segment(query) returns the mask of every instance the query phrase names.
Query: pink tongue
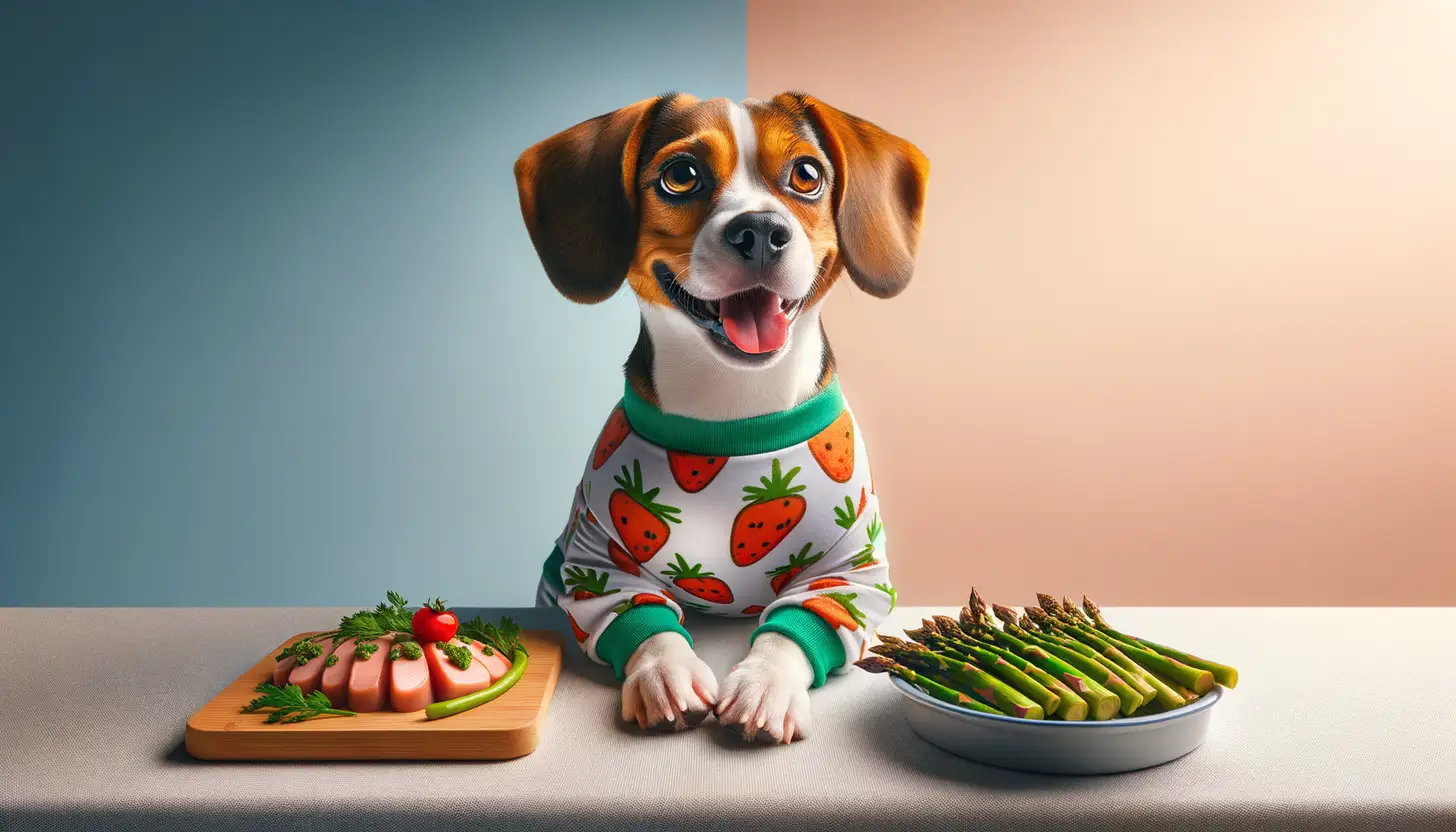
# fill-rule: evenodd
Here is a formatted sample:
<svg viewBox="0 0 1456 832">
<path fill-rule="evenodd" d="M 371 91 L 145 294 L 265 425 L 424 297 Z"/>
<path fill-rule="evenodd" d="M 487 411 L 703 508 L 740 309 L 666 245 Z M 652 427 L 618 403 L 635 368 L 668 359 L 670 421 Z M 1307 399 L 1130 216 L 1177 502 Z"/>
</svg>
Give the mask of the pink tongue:
<svg viewBox="0 0 1456 832">
<path fill-rule="evenodd" d="M 788 322 L 787 316 L 782 310 L 778 296 L 764 289 L 756 289 L 720 300 L 719 308 L 726 336 L 739 349 L 746 353 L 757 354 L 771 352 L 782 347 L 786 341 Z"/>
</svg>

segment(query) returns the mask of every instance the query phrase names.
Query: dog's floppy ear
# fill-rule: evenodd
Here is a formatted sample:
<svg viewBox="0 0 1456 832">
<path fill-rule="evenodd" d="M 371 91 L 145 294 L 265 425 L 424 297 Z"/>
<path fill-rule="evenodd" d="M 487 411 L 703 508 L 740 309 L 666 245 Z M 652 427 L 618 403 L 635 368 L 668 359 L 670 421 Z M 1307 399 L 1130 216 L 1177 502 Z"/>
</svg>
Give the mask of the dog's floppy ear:
<svg viewBox="0 0 1456 832">
<path fill-rule="evenodd" d="M 635 178 L 641 141 L 664 97 L 644 100 L 578 124 L 530 147 L 518 159 L 514 167 L 522 213 L 533 244 L 552 284 L 567 298 L 580 303 L 596 303 L 611 297 L 624 281 L 636 247 L 638 222 Z"/>
<path fill-rule="evenodd" d="M 804 94 L 786 93 L 780 98 L 787 97 L 808 115 L 834 168 L 833 206 L 840 251 L 851 278 L 864 292 L 883 299 L 901 293 L 911 279 L 920 234 L 930 162 L 913 144 L 874 125 Z"/>
</svg>

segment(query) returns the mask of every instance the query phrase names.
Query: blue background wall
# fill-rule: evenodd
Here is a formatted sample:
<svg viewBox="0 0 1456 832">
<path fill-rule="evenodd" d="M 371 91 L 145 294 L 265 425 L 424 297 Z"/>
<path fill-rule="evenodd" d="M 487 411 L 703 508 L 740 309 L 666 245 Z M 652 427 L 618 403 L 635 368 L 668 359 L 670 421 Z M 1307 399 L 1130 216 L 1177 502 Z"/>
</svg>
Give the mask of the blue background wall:
<svg viewBox="0 0 1456 832">
<path fill-rule="evenodd" d="M 745 10 L 739 2 L 488 3 L 129 3 L 9 4 L 0 9 L 0 605 L 369 604 L 394 587 L 413 599 L 438 593 L 459 604 L 529 604 L 542 561 L 565 520 L 573 485 L 621 384 L 620 365 L 636 336 L 636 309 L 625 292 L 600 307 L 576 307 L 552 291 L 521 224 L 510 168 L 524 147 L 578 121 L 670 88 L 742 99 L 745 85 Z"/>
</svg>

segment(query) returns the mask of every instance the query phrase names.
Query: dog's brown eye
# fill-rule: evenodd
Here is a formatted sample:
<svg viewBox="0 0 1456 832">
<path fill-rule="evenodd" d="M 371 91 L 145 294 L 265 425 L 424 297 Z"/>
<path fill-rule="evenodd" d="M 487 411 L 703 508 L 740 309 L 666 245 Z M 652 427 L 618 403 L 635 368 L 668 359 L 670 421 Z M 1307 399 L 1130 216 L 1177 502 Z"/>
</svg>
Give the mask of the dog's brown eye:
<svg viewBox="0 0 1456 832">
<path fill-rule="evenodd" d="M 822 173 L 817 163 L 809 159 L 802 159 L 795 162 L 792 168 L 790 176 L 790 186 L 800 194 L 809 195 L 817 194 L 823 185 Z"/>
<path fill-rule="evenodd" d="M 660 178 L 662 188 L 669 194 L 676 196 L 682 196 L 694 192 L 699 186 L 701 181 L 697 167 L 691 160 L 682 159 L 673 162 L 663 169 Z"/>
</svg>

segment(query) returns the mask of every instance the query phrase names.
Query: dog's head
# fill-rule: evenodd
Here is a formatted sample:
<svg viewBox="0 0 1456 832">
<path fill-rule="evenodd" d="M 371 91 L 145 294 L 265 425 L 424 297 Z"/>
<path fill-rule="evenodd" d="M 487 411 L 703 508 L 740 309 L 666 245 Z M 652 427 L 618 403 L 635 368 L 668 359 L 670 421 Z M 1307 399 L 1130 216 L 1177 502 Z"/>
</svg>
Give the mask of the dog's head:
<svg viewBox="0 0 1456 832">
<path fill-rule="evenodd" d="M 923 208 L 929 162 L 912 144 L 807 95 L 786 92 L 768 101 L 699 100 L 678 93 L 645 100 L 579 124 L 527 149 L 514 169 L 525 223 L 548 276 L 560 293 L 577 302 L 594 303 L 612 296 L 626 279 L 645 309 L 673 310 L 695 326 L 725 360 L 745 366 L 766 365 L 786 345 L 794 319 L 819 304 L 842 271 L 871 296 L 891 297 L 903 290 L 911 279 Z"/>
</svg>

